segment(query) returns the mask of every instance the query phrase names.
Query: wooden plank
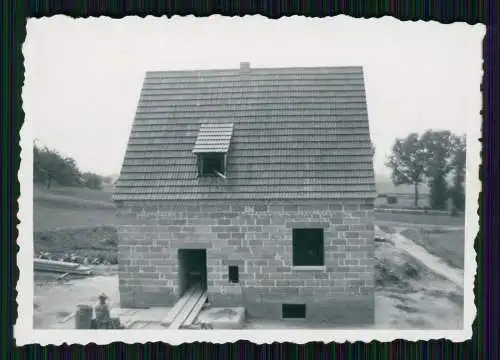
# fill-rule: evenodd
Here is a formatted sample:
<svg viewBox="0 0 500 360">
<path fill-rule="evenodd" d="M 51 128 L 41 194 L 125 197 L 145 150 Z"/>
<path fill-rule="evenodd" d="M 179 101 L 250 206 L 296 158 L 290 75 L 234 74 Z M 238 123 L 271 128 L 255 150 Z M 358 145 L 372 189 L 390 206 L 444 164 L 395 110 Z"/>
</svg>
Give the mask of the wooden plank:
<svg viewBox="0 0 500 360">
<path fill-rule="evenodd" d="M 190 298 L 194 292 L 196 290 L 192 288 L 188 290 L 187 290 L 176 303 L 172 309 L 169 312 L 166 317 L 162 320 L 161 324 L 165 326 L 168 326 L 176 318 L 178 314 L 183 308 L 186 303 Z"/>
<path fill-rule="evenodd" d="M 198 301 L 193 308 L 189 315 L 186 319 L 182 325 L 185 326 L 189 326 L 193 325 L 193 324 L 206 301 L 207 300 L 207 296 L 206 292 L 201 295 Z"/>
<path fill-rule="evenodd" d="M 188 290 L 187 290 L 176 303 L 172 309 L 169 312 L 166 317 L 162 320 L 161 324 L 165 326 L 168 326 L 175 319 L 186 303 L 190 298 L 196 289 L 192 288 Z"/>
<path fill-rule="evenodd" d="M 34 265 L 40 265 L 40 267 L 44 266 L 48 266 L 49 267 L 53 266 L 61 268 L 66 268 L 68 269 L 72 268 L 74 269 L 80 266 L 80 264 L 76 263 L 60 261 L 51 260 L 43 259 L 34 259 Z"/>
<path fill-rule="evenodd" d="M 183 308 L 178 314 L 174 321 L 170 324 L 169 329 L 178 329 L 180 326 L 185 320 L 187 316 L 188 316 L 199 299 L 203 294 L 202 290 L 197 289 L 195 292 L 184 306 Z"/>
<path fill-rule="evenodd" d="M 199 299 L 203 294 L 202 290 L 197 290 L 191 297 L 180 312 L 178 314 L 174 321 L 170 324 L 169 329 L 179 329 L 182 324 L 186 319 L 193 309 Z"/>
</svg>

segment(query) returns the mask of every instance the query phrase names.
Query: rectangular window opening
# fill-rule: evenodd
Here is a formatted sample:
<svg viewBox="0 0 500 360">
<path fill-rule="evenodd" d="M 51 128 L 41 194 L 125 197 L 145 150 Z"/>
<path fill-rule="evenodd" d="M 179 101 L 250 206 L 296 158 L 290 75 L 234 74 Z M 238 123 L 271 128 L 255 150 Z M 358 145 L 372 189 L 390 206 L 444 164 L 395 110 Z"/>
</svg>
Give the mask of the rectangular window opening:
<svg viewBox="0 0 500 360">
<path fill-rule="evenodd" d="M 292 238 L 293 236 L 293 266 L 324 266 L 324 229 L 293 229 Z"/>
<path fill-rule="evenodd" d="M 228 269 L 229 271 L 229 281 L 233 283 L 238 283 L 239 281 L 239 270 L 238 266 L 231 265 Z"/>
<path fill-rule="evenodd" d="M 225 160 L 224 157 L 224 153 L 219 154 L 215 153 L 210 154 L 200 154 L 201 170 L 201 176 L 217 176 L 217 172 L 223 175 L 225 174 L 225 168 L 224 164 Z"/>
<path fill-rule="evenodd" d="M 285 319 L 297 319 L 302 318 L 302 319 L 306 318 L 306 305 L 304 304 L 282 304 L 282 318 Z"/>
</svg>

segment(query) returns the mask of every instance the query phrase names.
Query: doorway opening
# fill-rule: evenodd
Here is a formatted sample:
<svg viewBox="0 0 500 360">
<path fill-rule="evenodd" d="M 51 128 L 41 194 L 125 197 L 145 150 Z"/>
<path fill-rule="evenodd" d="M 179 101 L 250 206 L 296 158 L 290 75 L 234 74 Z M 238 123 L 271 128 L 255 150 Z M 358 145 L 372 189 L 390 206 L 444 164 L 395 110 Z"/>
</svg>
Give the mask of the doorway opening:
<svg viewBox="0 0 500 360">
<path fill-rule="evenodd" d="M 207 272 L 206 249 L 179 249 L 178 253 L 179 273 L 180 297 L 189 289 L 193 287 L 199 287 L 205 292 L 207 288 Z"/>
</svg>

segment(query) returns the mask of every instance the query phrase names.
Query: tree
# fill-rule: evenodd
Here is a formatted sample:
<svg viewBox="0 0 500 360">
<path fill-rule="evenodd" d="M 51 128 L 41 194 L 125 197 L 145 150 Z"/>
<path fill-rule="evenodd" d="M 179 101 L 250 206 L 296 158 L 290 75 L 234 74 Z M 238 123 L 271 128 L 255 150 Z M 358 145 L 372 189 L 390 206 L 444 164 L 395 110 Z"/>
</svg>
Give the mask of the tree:
<svg viewBox="0 0 500 360">
<path fill-rule="evenodd" d="M 460 136 L 453 136 L 451 149 L 452 155 L 451 159 L 452 175 L 452 186 L 450 190 L 450 194 L 454 211 L 455 210 L 465 211 L 465 190 L 464 186 L 466 170 L 466 135 Z"/>
<path fill-rule="evenodd" d="M 34 168 L 33 170 L 34 182 L 39 183 L 46 182 L 48 176 L 46 171 L 43 167 L 42 162 L 42 155 L 43 157 L 41 150 L 35 144 L 34 149 L 34 160 L 33 162 Z"/>
<path fill-rule="evenodd" d="M 452 168 L 451 163 L 452 133 L 448 131 L 438 131 L 428 130 L 422 135 L 420 140 L 425 151 L 427 160 L 424 172 L 429 181 L 430 193 L 430 205 L 432 209 L 445 210 L 447 207 L 447 203 L 449 196 L 447 177 Z"/>
<path fill-rule="evenodd" d="M 113 179 L 112 176 L 105 176 L 103 177 L 102 178 L 102 182 L 106 184 L 111 184 Z"/>
<path fill-rule="evenodd" d="M 56 151 L 46 148 L 40 148 L 35 145 L 34 148 L 34 182 L 45 183 L 47 189 L 51 187 L 54 180 L 60 185 L 69 186 L 76 186 L 81 184 L 81 175 L 74 159 L 68 157 L 64 158 Z"/>
<path fill-rule="evenodd" d="M 419 185 L 424 181 L 426 165 L 428 160 L 429 154 L 423 146 L 417 133 L 411 133 L 405 138 L 396 140 L 392 148 L 392 155 L 388 157 L 386 164 L 392 171 L 391 177 L 393 182 L 396 186 L 404 184 L 413 185 L 414 187 L 414 203 L 415 207 L 418 207 L 419 194 Z"/>
<path fill-rule="evenodd" d="M 83 177 L 83 182 L 84 186 L 90 189 L 101 189 L 103 180 L 101 176 L 97 174 L 91 172 L 87 172 L 82 175 Z"/>
<path fill-rule="evenodd" d="M 57 151 L 44 147 L 39 147 L 34 144 L 34 182 L 39 183 L 44 183 L 48 190 L 52 185 L 53 181 L 60 185 L 67 186 L 84 186 L 93 189 L 102 189 L 103 177 L 97 174 L 91 172 L 81 173 L 74 159 L 70 157 L 62 157 Z M 112 177 L 106 180 L 111 181 Z"/>
</svg>

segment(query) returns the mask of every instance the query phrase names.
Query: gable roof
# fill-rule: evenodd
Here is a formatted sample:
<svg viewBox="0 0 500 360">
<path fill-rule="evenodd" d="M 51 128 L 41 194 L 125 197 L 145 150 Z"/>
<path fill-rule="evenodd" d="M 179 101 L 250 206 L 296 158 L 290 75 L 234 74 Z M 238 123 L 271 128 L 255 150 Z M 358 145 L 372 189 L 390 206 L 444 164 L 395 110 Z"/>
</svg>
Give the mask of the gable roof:
<svg viewBox="0 0 500 360">
<path fill-rule="evenodd" d="M 218 200 L 241 199 L 373 199 L 376 195 L 363 75 L 362 67 L 278 68 L 249 68 L 242 63 L 242 69 L 191 71 L 147 72 L 127 148 L 120 177 L 116 184 L 113 200 L 196 200 L 211 199 Z M 201 139 L 197 142 L 198 136 L 213 125 L 220 128 L 221 124 L 233 124 L 226 174 L 228 179 L 198 177 L 197 160 L 193 150 L 200 149 Z M 228 144 L 226 136 L 221 144 L 225 150 Z"/>
</svg>

